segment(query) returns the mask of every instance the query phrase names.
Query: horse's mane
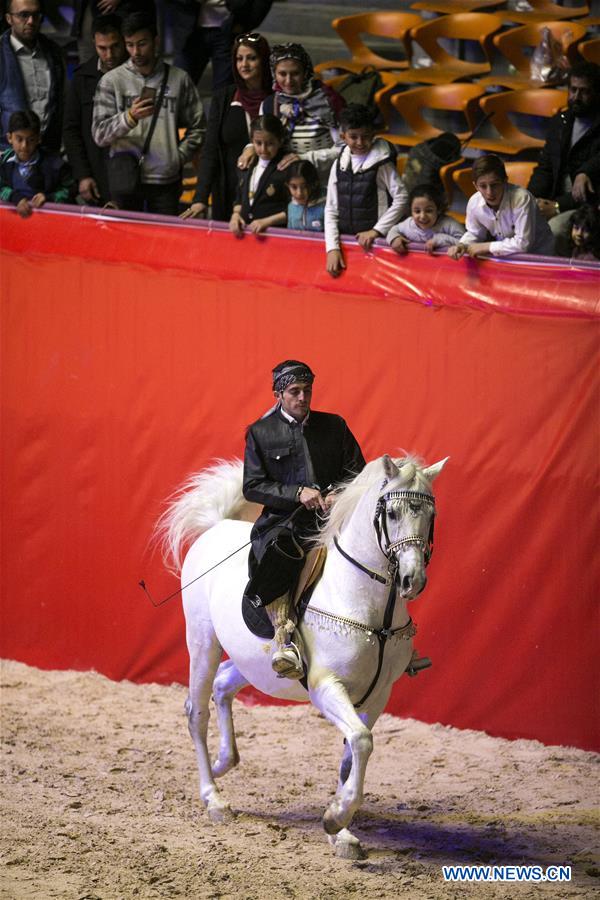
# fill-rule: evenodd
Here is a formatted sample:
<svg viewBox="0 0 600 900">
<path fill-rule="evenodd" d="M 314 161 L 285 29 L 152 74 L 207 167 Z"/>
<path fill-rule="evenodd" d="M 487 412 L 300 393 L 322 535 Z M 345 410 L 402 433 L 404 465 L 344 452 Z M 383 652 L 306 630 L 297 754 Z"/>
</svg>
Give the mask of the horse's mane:
<svg viewBox="0 0 600 900">
<path fill-rule="evenodd" d="M 342 530 L 349 520 L 361 498 L 376 485 L 381 485 L 385 477 L 383 456 L 369 462 L 355 478 L 345 483 L 336 493 L 336 499 L 327 517 L 320 528 L 318 536 L 315 540 L 315 546 L 327 547 Z M 423 472 L 421 462 L 416 456 L 408 456 L 393 459 L 394 464 L 400 469 L 399 475 L 385 484 L 377 494 L 379 496 L 391 490 L 413 487 L 427 493 L 431 493 L 431 484 Z"/>
</svg>

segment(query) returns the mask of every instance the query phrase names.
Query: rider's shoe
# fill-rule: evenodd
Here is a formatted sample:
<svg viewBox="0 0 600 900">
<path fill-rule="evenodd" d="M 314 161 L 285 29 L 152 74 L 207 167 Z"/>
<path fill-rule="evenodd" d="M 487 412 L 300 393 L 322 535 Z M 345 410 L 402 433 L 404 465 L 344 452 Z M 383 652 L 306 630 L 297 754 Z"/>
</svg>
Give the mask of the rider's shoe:
<svg viewBox="0 0 600 900">
<path fill-rule="evenodd" d="M 305 674 L 302 660 L 298 649 L 294 643 L 290 643 L 277 650 L 272 657 L 272 667 L 279 678 L 287 678 L 295 680 L 301 679 Z"/>
</svg>

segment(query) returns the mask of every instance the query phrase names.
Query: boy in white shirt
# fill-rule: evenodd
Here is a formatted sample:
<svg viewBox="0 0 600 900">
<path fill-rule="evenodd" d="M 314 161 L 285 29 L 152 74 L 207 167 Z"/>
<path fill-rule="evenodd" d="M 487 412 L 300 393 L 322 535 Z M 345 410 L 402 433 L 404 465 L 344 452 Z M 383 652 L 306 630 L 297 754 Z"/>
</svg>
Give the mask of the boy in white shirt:
<svg viewBox="0 0 600 900">
<path fill-rule="evenodd" d="M 472 168 L 472 178 L 477 191 L 468 201 L 465 222 L 466 232 L 459 243 L 448 249 L 448 255 L 459 260 L 465 253 L 472 257 L 488 254 L 501 257 L 519 253 L 554 255 L 554 238 L 546 220 L 539 211 L 535 198 L 528 190 L 509 183 L 504 163 L 498 156 L 491 154 L 477 159 Z"/>
<path fill-rule="evenodd" d="M 349 104 L 340 114 L 341 137 L 346 146 L 332 167 L 329 178 L 325 211 L 325 237 L 327 257 L 326 269 L 334 277 L 338 277 L 345 266 L 339 234 L 353 234 L 365 251 L 369 250 L 377 237 L 385 237 L 390 229 L 408 213 L 408 195 L 401 178 L 397 174 L 395 149 L 388 141 L 375 138 L 372 109 L 360 104 Z"/>
</svg>

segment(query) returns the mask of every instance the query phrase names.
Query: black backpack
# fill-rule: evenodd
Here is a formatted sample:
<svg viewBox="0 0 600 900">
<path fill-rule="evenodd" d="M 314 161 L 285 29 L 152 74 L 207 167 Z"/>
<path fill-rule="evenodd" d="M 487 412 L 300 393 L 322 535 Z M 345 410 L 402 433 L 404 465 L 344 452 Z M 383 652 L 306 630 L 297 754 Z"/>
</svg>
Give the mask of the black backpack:
<svg viewBox="0 0 600 900">
<path fill-rule="evenodd" d="M 444 189 L 439 174 L 440 167 L 459 159 L 461 155 L 461 144 L 459 140 L 453 133 L 444 132 L 440 135 L 422 142 L 413 147 L 409 152 L 402 178 L 406 189 L 409 193 L 416 185 L 428 183 Z"/>
<path fill-rule="evenodd" d="M 353 73 L 347 76 L 335 89 L 338 94 L 342 96 L 346 104 L 356 103 L 368 106 L 373 106 L 375 93 L 383 87 L 383 81 L 378 71 L 372 66 L 367 66 L 362 69 L 360 73 Z"/>
</svg>

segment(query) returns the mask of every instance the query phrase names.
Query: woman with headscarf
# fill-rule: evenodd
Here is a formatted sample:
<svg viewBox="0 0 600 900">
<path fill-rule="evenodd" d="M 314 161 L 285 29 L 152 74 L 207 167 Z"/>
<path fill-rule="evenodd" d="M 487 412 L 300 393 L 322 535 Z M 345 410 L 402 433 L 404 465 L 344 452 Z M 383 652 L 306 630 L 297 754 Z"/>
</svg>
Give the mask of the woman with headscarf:
<svg viewBox="0 0 600 900">
<path fill-rule="evenodd" d="M 248 142 L 250 122 L 259 115 L 261 104 L 272 92 L 269 68 L 269 45 L 265 38 L 256 33 L 239 35 L 234 41 L 232 61 L 235 84 L 216 91 L 212 97 L 205 142 L 201 154 L 196 192 L 191 207 L 182 214 L 182 218 L 202 216 L 206 211 L 212 194 L 212 218 L 229 222 L 234 204 L 238 179 L 237 159 Z"/>
<path fill-rule="evenodd" d="M 310 161 L 317 168 L 322 185 L 326 184 L 331 166 L 343 148 L 338 142 L 337 118 L 344 104 L 343 99 L 332 89 L 315 77 L 311 59 L 302 45 L 294 43 L 273 46 L 270 56 L 270 62 L 274 92 L 261 104 L 261 114 L 272 114 L 280 118 L 288 133 L 287 152 L 278 167 L 281 171 L 300 158 Z M 254 155 L 252 147 L 247 145 L 238 162 L 239 168 L 246 169 L 253 163 Z"/>
<path fill-rule="evenodd" d="M 337 119 L 344 102 L 338 94 L 315 77 L 311 58 L 301 44 L 288 43 L 274 46 L 270 55 L 270 62 L 274 93 L 263 102 L 261 113 L 272 113 L 281 119 L 288 133 L 290 150 L 298 154 L 331 148 L 337 141 Z"/>
</svg>

